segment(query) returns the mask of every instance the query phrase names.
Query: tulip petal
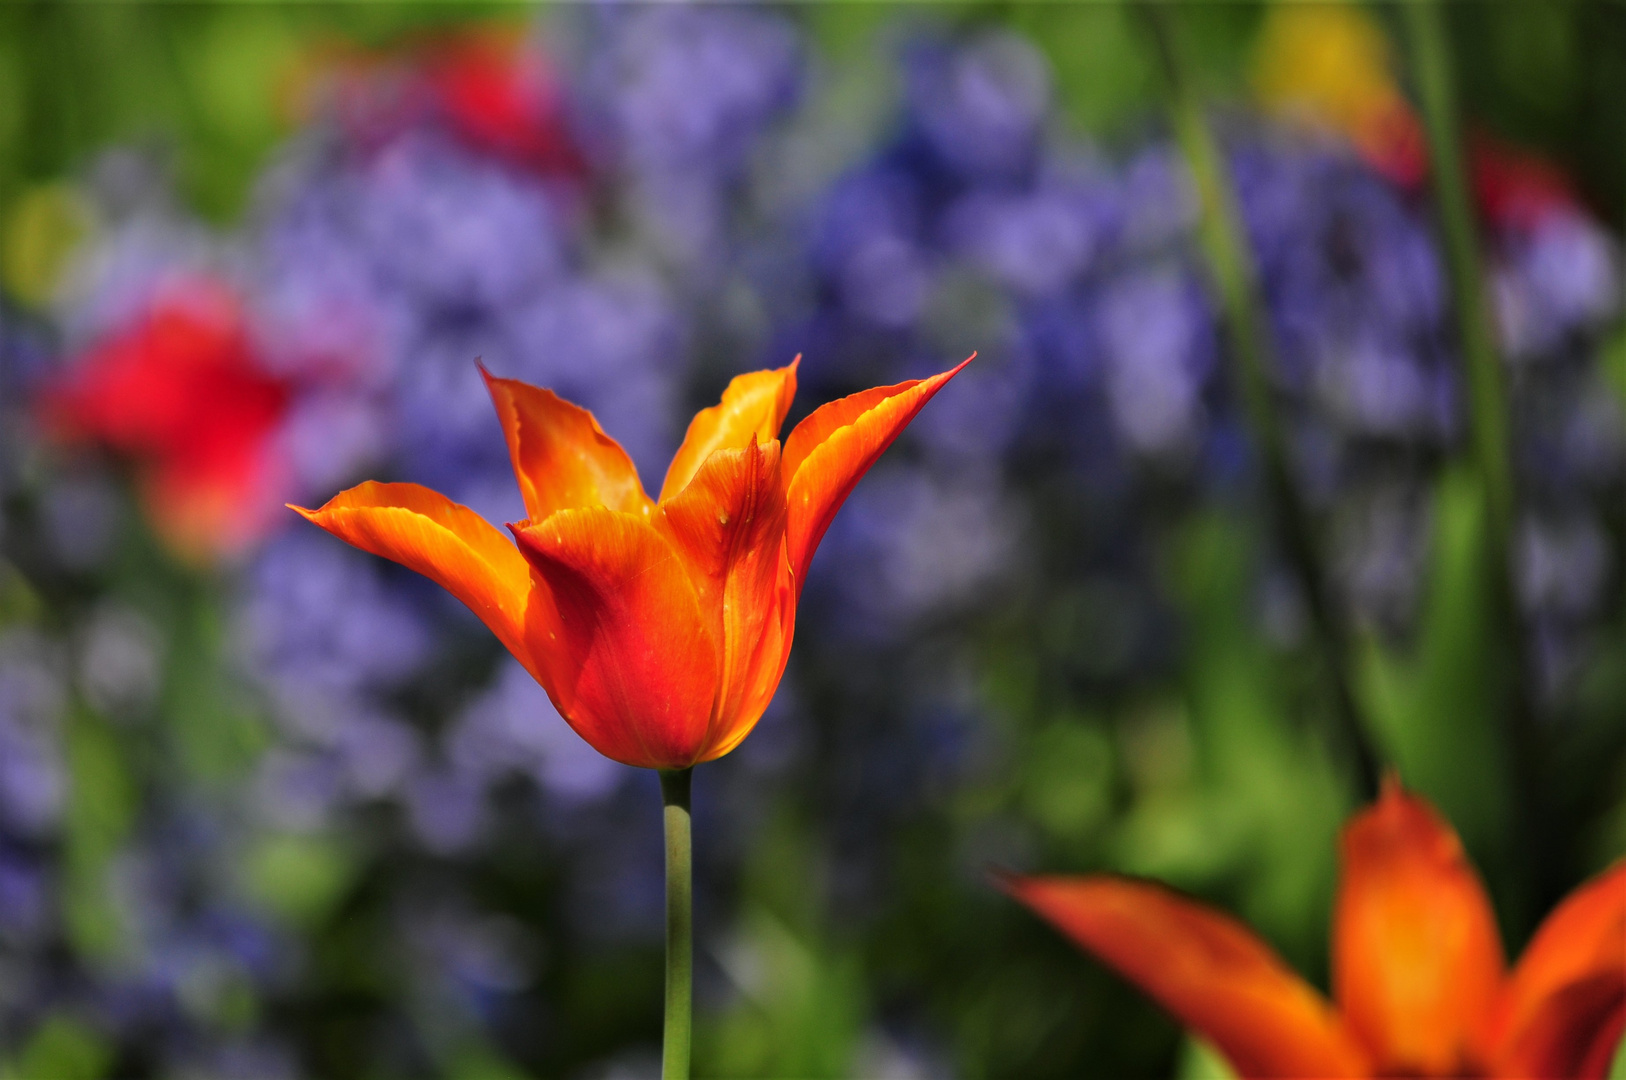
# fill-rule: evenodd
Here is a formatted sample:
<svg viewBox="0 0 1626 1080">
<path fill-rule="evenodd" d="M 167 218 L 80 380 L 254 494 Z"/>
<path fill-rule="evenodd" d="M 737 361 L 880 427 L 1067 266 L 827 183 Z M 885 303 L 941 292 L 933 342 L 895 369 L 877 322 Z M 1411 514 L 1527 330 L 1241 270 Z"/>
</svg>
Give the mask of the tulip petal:
<svg viewBox="0 0 1626 1080">
<path fill-rule="evenodd" d="M 785 551 L 785 504 L 780 472 L 780 446 L 776 439 L 761 447 L 754 438 L 744 449 L 721 449 L 712 454 L 678 496 L 662 503 L 655 521 L 682 558 L 720 653 L 719 686 L 703 761 L 727 752 L 752 728 L 773 695 L 789 653 L 794 616 L 794 590 Z"/>
<path fill-rule="evenodd" d="M 1424 800 L 1405 793 L 1391 776 L 1376 803 L 1345 826 L 1341 841 L 1341 878 L 1333 925 L 1333 982 L 1336 1000 L 1350 1027 L 1374 1055 L 1380 1071 L 1424 1075 L 1458 1075 L 1469 1069 L 1478 1051 L 1484 1021 L 1501 987 L 1504 964 L 1499 932 L 1489 900 L 1454 831 Z"/>
<path fill-rule="evenodd" d="M 634 464 L 621 446 L 603 431 L 590 411 L 558 398 L 552 391 L 515 380 L 495 377 L 481 369 L 506 436 L 512 463 L 530 520 L 539 524 L 555 511 L 596 506 L 647 515 L 653 507 L 641 485 Z"/>
<path fill-rule="evenodd" d="M 720 449 L 741 449 L 753 438 L 763 444 L 778 439 L 780 427 L 795 395 L 799 356 L 786 368 L 750 372 L 735 377 L 726 388 L 718 405 L 702 410 L 693 419 L 665 477 L 660 496 L 662 503 L 686 487 L 712 453 Z"/>
<path fill-rule="evenodd" d="M 786 441 L 782 469 L 787 478 L 788 526 L 788 552 L 799 592 L 812 556 L 838 510 L 857 483 L 933 395 L 974 359 L 974 355 L 956 367 L 930 378 L 870 389 L 822 406 L 798 424 Z"/>
<path fill-rule="evenodd" d="M 718 653 L 681 560 L 671 544 L 639 515 L 594 507 L 561 511 L 539 524 L 511 526 L 526 558 L 548 586 L 560 617 L 552 664 L 554 703 L 579 734 L 604 755 L 631 765 L 665 770 L 692 766 L 704 745 L 717 683 Z"/>
<path fill-rule="evenodd" d="M 1571 893 L 1545 920 L 1514 969 L 1503 994 L 1493 1030 L 1494 1058 L 1502 1075 L 1550 1077 L 1602 1077 L 1626 1020 L 1626 862 L 1621 862 Z"/>
<path fill-rule="evenodd" d="M 366 482 L 339 494 L 318 510 L 290 507 L 330 533 L 363 550 L 393 560 L 435 581 L 473 610 L 540 682 L 540 672 L 526 644 L 525 631 L 528 614 L 533 625 L 551 619 L 551 607 L 544 596 L 536 598 L 529 564 L 512 543 L 475 512 L 417 484 Z"/>
<path fill-rule="evenodd" d="M 1226 915 L 1153 884 L 1108 877 L 1045 877 L 1008 879 L 1008 891 L 1161 1004 L 1182 1023 L 1211 1042 L 1243 1077 L 1335 1078 L 1368 1075 L 1365 1057 L 1325 1000 L 1245 926 Z"/>
</svg>

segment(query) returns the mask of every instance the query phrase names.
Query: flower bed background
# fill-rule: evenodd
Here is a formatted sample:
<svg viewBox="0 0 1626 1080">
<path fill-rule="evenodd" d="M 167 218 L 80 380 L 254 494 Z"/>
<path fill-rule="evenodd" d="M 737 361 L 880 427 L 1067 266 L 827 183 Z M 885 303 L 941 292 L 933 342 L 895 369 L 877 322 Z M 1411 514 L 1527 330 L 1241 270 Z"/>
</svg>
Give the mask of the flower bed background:
<svg viewBox="0 0 1626 1080">
<path fill-rule="evenodd" d="M 743 1076 L 1158 1075 L 1207 1067 L 1168 1021 L 997 893 L 990 867 L 1151 874 L 1237 910 L 1306 972 L 1321 971 L 1335 829 L 1361 798 L 1318 623 L 1279 529 L 1197 240 L 1199 206 L 1182 152 L 1165 131 L 1149 41 L 1120 8 L 602 7 L 491 22 L 433 10 L 7 9 L 0 72 L 22 106 L 0 119 L 5 305 L 0 312 L 0 965 L 0 1056 L 17 1076 L 629 1076 L 653 1072 L 659 1019 L 661 888 L 654 778 L 591 753 L 470 614 L 421 579 L 330 541 L 283 509 L 368 477 L 430 484 L 500 523 L 523 515 L 475 360 L 589 406 L 650 478 L 731 374 L 803 356 L 799 407 L 981 356 L 858 488 L 811 569 L 792 666 L 759 732 L 697 781 L 699 1074 Z M 1469 413 L 1438 226 L 1381 12 L 1243 6 L 1180 13 L 1232 176 L 1276 351 L 1274 397 L 1361 725 L 1406 779 L 1450 816 L 1485 873 L 1514 948 L 1562 892 L 1626 848 L 1622 545 L 1626 538 L 1626 349 L 1620 337 L 1620 132 L 1607 126 L 1626 39 L 1599 8 L 1492 8 L 1454 28 L 1473 134 L 1472 171 L 1512 421 L 1516 627 L 1496 613 L 1491 514 L 1467 459 Z"/>
</svg>

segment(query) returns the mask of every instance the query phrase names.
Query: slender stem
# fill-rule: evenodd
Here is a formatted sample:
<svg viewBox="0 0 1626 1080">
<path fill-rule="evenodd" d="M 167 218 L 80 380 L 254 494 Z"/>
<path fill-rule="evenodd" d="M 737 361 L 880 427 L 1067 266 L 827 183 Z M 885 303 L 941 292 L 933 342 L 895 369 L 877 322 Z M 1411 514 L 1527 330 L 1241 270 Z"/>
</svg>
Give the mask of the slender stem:
<svg viewBox="0 0 1626 1080">
<path fill-rule="evenodd" d="M 1412 69 L 1429 149 L 1433 195 L 1439 218 L 1465 379 L 1468 390 L 1471 450 L 1491 520 L 1489 540 L 1491 588 L 1500 621 L 1513 650 L 1513 662 L 1506 665 L 1511 687 L 1508 726 L 1514 752 L 1513 771 L 1525 813 L 1517 825 L 1536 896 L 1535 911 L 1557 883 L 1552 871 L 1551 854 L 1538 838 L 1547 823 L 1548 807 L 1540 785 L 1542 743 L 1536 724 L 1536 708 L 1526 661 L 1512 560 L 1512 539 L 1516 501 L 1507 398 L 1500 356 L 1494 339 L 1483 279 L 1476 226 L 1463 157 L 1452 60 L 1440 10 L 1434 0 L 1416 0 L 1401 4 Z"/>
<path fill-rule="evenodd" d="M 1451 61 L 1438 8 L 1431 0 L 1417 0 L 1402 5 L 1431 163 L 1432 185 L 1440 222 L 1465 375 L 1469 391 L 1472 450 L 1485 487 L 1499 546 L 1505 551 L 1514 503 L 1508 432 L 1509 427 L 1502 369 L 1493 339 L 1481 277 L 1477 235 L 1462 157 Z"/>
<path fill-rule="evenodd" d="M 1187 79 L 1167 4 L 1140 5 L 1155 44 L 1163 74 L 1176 135 L 1193 176 L 1201 206 L 1200 239 L 1212 282 L 1217 290 L 1248 423 L 1260 451 L 1278 535 L 1303 590 L 1324 664 L 1331 678 L 1338 735 L 1350 753 L 1362 797 L 1370 799 L 1377 794 L 1379 761 L 1360 713 L 1353 687 L 1350 645 L 1324 579 L 1309 513 L 1292 479 L 1284 430 L 1275 404 L 1270 375 L 1274 360 L 1269 329 L 1260 313 L 1257 274 L 1245 236 L 1228 171 L 1203 114 L 1201 104 Z"/>
<path fill-rule="evenodd" d="M 664 811 L 666 886 L 666 967 L 661 1080 L 687 1080 L 690 1074 L 692 1017 L 692 854 L 690 801 L 692 768 L 660 772 Z"/>
</svg>

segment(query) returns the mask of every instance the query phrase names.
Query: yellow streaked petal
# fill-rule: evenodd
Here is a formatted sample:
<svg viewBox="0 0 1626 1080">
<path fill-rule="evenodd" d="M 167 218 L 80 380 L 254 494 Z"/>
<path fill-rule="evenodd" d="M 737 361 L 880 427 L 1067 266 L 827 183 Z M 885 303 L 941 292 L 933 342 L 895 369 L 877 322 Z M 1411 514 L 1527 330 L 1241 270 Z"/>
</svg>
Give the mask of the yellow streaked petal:
<svg viewBox="0 0 1626 1080">
<path fill-rule="evenodd" d="M 1341 876 L 1333 923 L 1333 987 L 1340 1010 L 1386 1074 L 1453 1075 L 1472 1070 L 1485 1019 L 1501 987 L 1504 964 L 1499 932 L 1490 902 L 1454 831 L 1423 800 L 1406 793 L 1390 778 L 1377 802 L 1350 821 L 1341 838 Z"/>
<path fill-rule="evenodd" d="M 665 477 L 660 496 L 663 502 L 683 490 L 711 454 L 720 449 L 741 449 L 753 439 L 764 444 L 776 438 L 796 392 L 796 372 L 800 359 L 799 355 L 785 368 L 752 372 L 736 376 L 726 388 L 718 405 L 702 410 L 693 419 Z"/>
<path fill-rule="evenodd" d="M 864 391 L 822 406 L 798 424 L 785 443 L 782 468 L 787 484 L 788 524 L 788 553 L 799 592 L 812 556 L 834 516 L 857 483 L 932 396 L 974 359 L 974 355 L 956 367 L 933 377 Z"/>
</svg>

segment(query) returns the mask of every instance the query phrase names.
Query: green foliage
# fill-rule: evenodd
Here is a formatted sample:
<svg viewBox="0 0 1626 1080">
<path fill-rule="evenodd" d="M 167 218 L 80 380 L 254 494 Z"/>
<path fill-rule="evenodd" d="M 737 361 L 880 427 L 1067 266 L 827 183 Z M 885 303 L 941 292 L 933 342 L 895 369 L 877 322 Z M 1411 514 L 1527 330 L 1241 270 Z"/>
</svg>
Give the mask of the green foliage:
<svg viewBox="0 0 1626 1080">
<path fill-rule="evenodd" d="M 716 956 L 738 995 L 734 1006 L 704 1022 L 697 1036 L 696 1073 L 724 1077 L 793 1076 L 812 1079 L 851 1076 L 866 1016 L 865 980 L 859 955 L 822 924 L 811 835 L 785 810 L 762 832 L 745 873 L 746 881 L 732 935 Z"/>
<path fill-rule="evenodd" d="M 66 810 L 66 852 L 65 913 L 70 937 L 76 949 L 87 958 L 109 960 L 120 948 L 122 928 L 109 891 L 107 877 L 110 861 L 133 823 L 138 794 L 118 738 L 107 722 L 85 707 L 72 709 L 64 742 L 70 784 Z"/>
<path fill-rule="evenodd" d="M 109 1075 L 113 1054 L 108 1042 L 84 1023 L 65 1015 L 57 1014 L 45 1021 L 26 1042 L 13 1065 L 0 1067 L 0 1080 L 98 1080 Z"/>
<path fill-rule="evenodd" d="M 1099 725 L 1073 718 L 1058 719 L 1036 733 L 1022 782 L 1020 797 L 1023 810 L 1057 841 L 1066 842 L 1090 835 L 1101 827 L 1111 811 L 1114 767 L 1112 744 Z"/>
<path fill-rule="evenodd" d="M 1120 2 L 1082 4 L 1016 4 L 1009 9 L 1009 23 L 1027 34 L 1046 54 L 1055 71 L 1057 100 L 1068 117 L 1085 131 L 1111 136 L 1157 107 L 1157 87 L 1153 65 L 1130 4 Z"/>
<path fill-rule="evenodd" d="M 243 869 L 246 885 L 250 893 L 280 918 L 297 927 L 310 929 L 328 917 L 362 868 L 342 843 L 328 837 L 293 834 L 270 835 L 245 856 Z"/>
<path fill-rule="evenodd" d="M 1236 1073 L 1214 1047 L 1202 1039 L 1188 1034 L 1183 1045 L 1177 1080 L 1238 1080 Z"/>
<path fill-rule="evenodd" d="M 1310 967 L 1319 964 L 1333 874 L 1334 838 L 1353 801 L 1346 784 L 1316 732 L 1324 702 L 1295 686 L 1289 672 L 1305 665 L 1296 657 L 1280 654 L 1264 639 L 1251 612 L 1256 551 L 1250 530 L 1221 514 L 1209 512 L 1180 528 L 1171 549 L 1171 590 L 1182 604 L 1188 637 L 1183 700 L 1169 699 L 1148 709 L 1130 724 L 1131 768 L 1140 768 L 1144 797 L 1131 811 L 1117 842 L 1119 865 L 1130 871 L 1164 878 L 1192 888 L 1210 887 L 1234 876 L 1238 912 Z"/>
<path fill-rule="evenodd" d="M 1506 697 L 1505 669 L 1511 658 L 1500 654 L 1485 533 L 1488 526 L 1483 495 L 1473 475 L 1459 470 L 1442 477 L 1435 498 L 1432 555 L 1419 630 L 1409 656 L 1398 656 L 1373 639 L 1365 643 L 1363 660 L 1365 704 L 1404 783 L 1429 797 L 1454 824 L 1476 855 L 1487 861 L 1506 856 L 1509 787 L 1503 750 L 1503 716 L 1500 704 Z"/>
<path fill-rule="evenodd" d="M 176 613 L 176 641 L 165 685 L 164 710 L 171 740 L 188 777 L 207 784 L 228 784 L 243 776 L 267 744 L 269 736 L 242 685 L 226 667 L 224 634 L 218 603 L 206 588 L 193 586 L 182 591 Z"/>
</svg>

